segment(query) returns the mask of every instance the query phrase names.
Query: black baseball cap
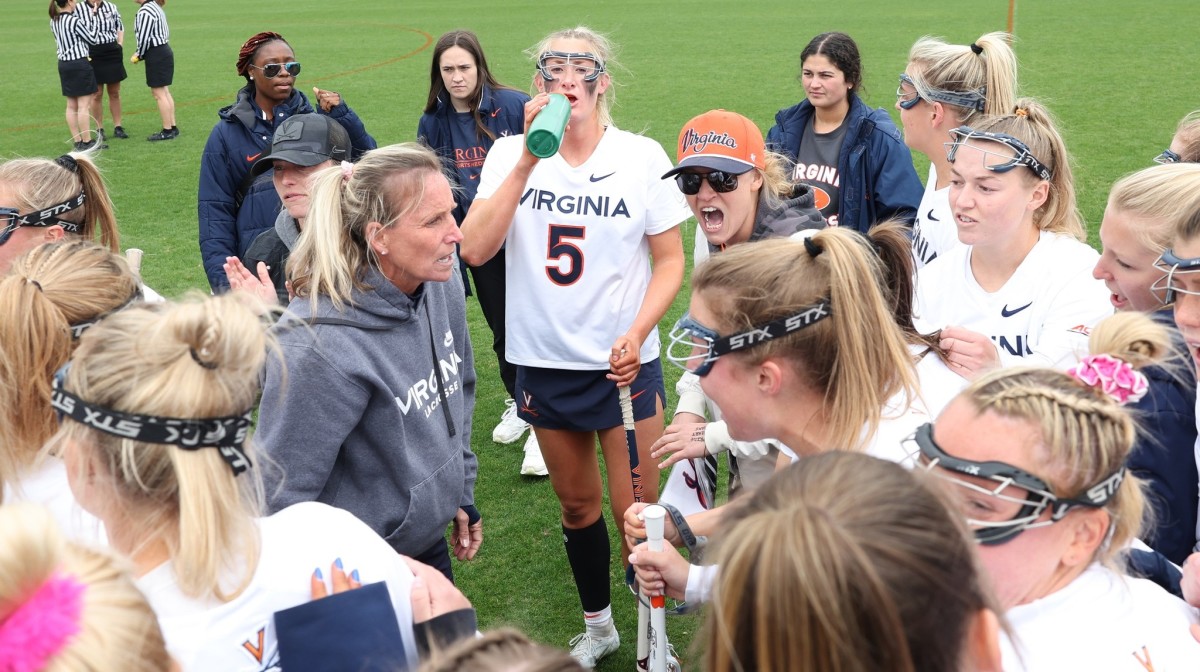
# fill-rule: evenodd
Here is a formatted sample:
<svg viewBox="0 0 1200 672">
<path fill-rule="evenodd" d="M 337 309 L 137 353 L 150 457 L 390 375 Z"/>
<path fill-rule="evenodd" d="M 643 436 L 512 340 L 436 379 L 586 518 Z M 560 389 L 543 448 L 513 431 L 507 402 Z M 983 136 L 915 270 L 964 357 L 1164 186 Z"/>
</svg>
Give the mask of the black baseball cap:
<svg viewBox="0 0 1200 672">
<path fill-rule="evenodd" d="M 285 161 L 300 166 L 313 166 L 328 160 L 341 161 L 349 160 L 351 144 L 347 131 L 336 121 L 325 115 L 312 113 L 296 115 L 284 120 L 274 132 L 270 154 L 257 160 L 251 170 L 251 174 L 256 176 L 271 169 L 274 161 Z"/>
</svg>

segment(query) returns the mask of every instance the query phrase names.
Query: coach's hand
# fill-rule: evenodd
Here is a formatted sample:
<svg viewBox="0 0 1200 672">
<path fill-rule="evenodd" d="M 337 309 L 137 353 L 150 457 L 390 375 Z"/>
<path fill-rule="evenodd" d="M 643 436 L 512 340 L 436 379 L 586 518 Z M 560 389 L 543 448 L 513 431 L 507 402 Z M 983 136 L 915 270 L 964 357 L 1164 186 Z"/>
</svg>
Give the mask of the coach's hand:
<svg viewBox="0 0 1200 672">
<path fill-rule="evenodd" d="M 679 600 L 684 599 L 690 565 L 674 546 L 666 545 L 662 551 L 651 551 L 648 543 L 642 543 L 634 548 L 628 559 L 635 570 L 639 586 L 649 596 L 664 595 Z"/>
<path fill-rule="evenodd" d="M 483 538 L 481 519 L 470 525 L 467 512 L 460 508 L 455 515 L 452 534 L 454 541 L 454 556 L 461 561 L 465 561 L 473 559 L 481 546 Z"/>
<path fill-rule="evenodd" d="M 635 379 L 640 369 L 639 344 L 629 334 L 618 337 L 611 348 L 610 365 L 610 373 L 605 377 L 615 382 L 618 387 L 630 386 Z"/>
<path fill-rule="evenodd" d="M 321 110 L 327 113 L 342 103 L 339 93 L 313 87 L 314 98 Z"/>
<path fill-rule="evenodd" d="M 421 623 L 450 612 L 471 608 L 471 603 L 439 570 L 406 556 L 401 556 L 414 575 L 410 597 L 414 624 Z"/>
<path fill-rule="evenodd" d="M 706 452 L 705 436 L 706 422 L 680 422 L 680 416 L 685 415 L 691 418 L 697 417 L 690 413 L 676 415 L 676 421 L 665 429 L 663 434 L 651 447 L 651 457 L 657 459 L 664 455 L 670 455 L 659 465 L 659 469 L 665 469 L 681 460 L 691 458 L 702 458 Z"/>
<path fill-rule="evenodd" d="M 982 373 L 1000 367 L 1000 360 L 995 344 L 985 335 L 960 327 L 949 326 L 941 330 L 939 346 L 947 353 L 948 365 L 951 370 L 968 380 L 972 380 Z"/>
<path fill-rule="evenodd" d="M 641 502 L 636 502 L 627 509 L 624 515 L 624 534 L 629 547 L 632 548 L 645 541 L 647 537 L 643 518 L 641 512 L 651 503 Z M 664 521 L 664 540 L 672 546 L 678 547 L 683 543 L 678 531 L 669 515 Z"/>
</svg>

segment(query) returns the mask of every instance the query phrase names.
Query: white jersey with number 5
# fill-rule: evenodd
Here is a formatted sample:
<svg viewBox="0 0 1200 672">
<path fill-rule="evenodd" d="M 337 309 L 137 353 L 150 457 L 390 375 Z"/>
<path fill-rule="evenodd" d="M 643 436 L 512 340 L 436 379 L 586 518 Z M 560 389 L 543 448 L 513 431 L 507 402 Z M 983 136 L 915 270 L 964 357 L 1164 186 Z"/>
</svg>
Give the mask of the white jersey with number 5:
<svg viewBox="0 0 1200 672">
<path fill-rule="evenodd" d="M 948 326 L 958 326 L 988 336 L 996 346 L 1002 366 L 1016 365 L 1045 366 L 1062 369 L 1072 366 L 1087 353 L 1087 340 L 1092 327 L 1113 312 L 1106 286 L 1090 274 L 1099 256 L 1094 249 L 1068 235 L 1042 232 L 1038 241 L 1003 287 L 990 294 L 979 285 L 970 268 L 971 246 L 960 246 L 950 250 L 922 268 L 918 274 L 915 326 L 922 333 L 930 333 Z"/>
<path fill-rule="evenodd" d="M 664 150 L 656 141 L 609 126 L 589 159 L 575 168 L 557 154 L 539 162 L 530 176 L 506 239 L 506 359 L 516 365 L 576 370 L 607 370 L 613 342 L 629 329 L 642 304 L 651 275 L 648 236 L 662 233 L 684 222 L 691 213 L 674 182 L 660 177 L 673 167 Z M 482 170 L 476 199 L 489 199 L 520 159 L 524 135 L 499 138 L 489 152 Z M 647 337 L 639 353 L 642 363 L 659 357 L 659 338 L 656 330 Z"/>
</svg>

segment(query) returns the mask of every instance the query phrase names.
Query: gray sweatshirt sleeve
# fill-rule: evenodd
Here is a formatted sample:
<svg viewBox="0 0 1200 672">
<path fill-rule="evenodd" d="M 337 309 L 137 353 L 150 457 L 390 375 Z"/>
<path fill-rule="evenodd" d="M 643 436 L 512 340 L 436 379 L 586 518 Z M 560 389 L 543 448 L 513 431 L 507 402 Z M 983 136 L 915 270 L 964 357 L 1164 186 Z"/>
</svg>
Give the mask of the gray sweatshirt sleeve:
<svg viewBox="0 0 1200 672">
<path fill-rule="evenodd" d="M 330 363 L 323 355 L 309 344 L 282 343 L 281 348 L 283 359 L 278 356 L 269 356 L 255 442 L 275 465 L 263 469 L 267 510 L 273 514 L 297 502 L 316 501 L 326 486 L 344 440 L 358 423 L 368 400 L 367 392 Z"/>
<path fill-rule="evenodd" d="M 464 308 L 460 318 L 453 319 L 454 327 L 459 334 L 456 338 L 456 343 L 464 363 L 462 380 L 464 399 L 464 414 L 463 427 L 459 437 L 462 446 L 464 470 L 464 488 L 460 505 L 474 505 L 474 490 L 478 469 L 478 462 L 471 445 L 473 412 L 475 403 L 476 374 L 473 358 L 473 349 L 465 317 L 465 298 L 463 298 Z M 451 291 L 463 296 L 461 285 L 455 286 L 452 282 Z"/>
</svg>

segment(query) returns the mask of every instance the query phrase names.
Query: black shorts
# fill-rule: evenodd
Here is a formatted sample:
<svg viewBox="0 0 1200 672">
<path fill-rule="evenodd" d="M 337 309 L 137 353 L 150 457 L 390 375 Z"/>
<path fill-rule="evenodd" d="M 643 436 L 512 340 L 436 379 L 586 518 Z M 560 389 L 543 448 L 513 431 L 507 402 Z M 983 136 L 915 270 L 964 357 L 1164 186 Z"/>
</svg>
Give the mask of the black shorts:
<svg viewBox="0 0 1200 672">
<path fill-rule="evenodd" d="M 167 43 L 150 48 L 144 56 L 146 83 L 148 87 L 153 88 L 165 87 L 171 85 L 173 81 L 174 61 L 172 48 Z"/>
<path fill-rule="evenodd" d="M 124 63 L 123 49 L 121 45 L 115 42 L 91 45 L 90 49 L 91 63 L 98 84 L 118 83 L 128 78 Z"/>
<path fill-rule="evenodd" d="M 58 60 L 58 66 L 62 95 L 69 98 L 75 98 L 94 94 L 98 88 L 94 72 L 87 58 L 83 58 L 66 61 Z"/>
<path fill-rule="evenodd" d="M 615 383 L 606 378 L 609 370 L 568 370 L 528 367 L 517 365 L 516 392 L 518 416 L 535 427 L 585 432 L 597 431 L 623 425 Z M 660 403 L 665 407 L 665 390 L 660 359 L 656 359 L 642 364 L 637 377 L 630 388 L 635 421 L 651 417 L 657 412 Z"/>
</svg>

